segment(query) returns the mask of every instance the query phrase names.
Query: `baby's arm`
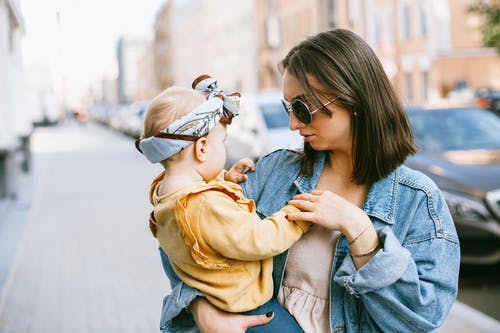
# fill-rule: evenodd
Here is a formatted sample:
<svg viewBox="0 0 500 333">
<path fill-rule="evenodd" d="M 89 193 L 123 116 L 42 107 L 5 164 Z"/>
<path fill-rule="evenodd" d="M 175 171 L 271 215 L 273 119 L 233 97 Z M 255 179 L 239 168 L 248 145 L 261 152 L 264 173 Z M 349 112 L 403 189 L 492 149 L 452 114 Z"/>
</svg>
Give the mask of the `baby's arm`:
<svg viewBox="0 0 500 333">
<path fill-rule="evenodd" d="M 192 209 L 185 211 L 191 216 L 186 216 L 189 221 L 198 220 L 201 235 L 207 245 L 227 258 L 239 260 L 259 260 L 271 257 L 285 251 L 307 231 L 310 224 L 302 221 L 288 221 L 285 216 L 300 211 L 292 206 L 286 206 L 278 212 L 267 218 L 261 220 L 257 214 L 248 209 L 244 205 L 254 206 L 253 201 L 243 198 L 238 199 L 238 204 L 228 195 L 219 191 L 207 191 L 202 195 L 198 195 L 190 201 Z"/>
<path fill-rule="evenodd" d="M 224 175 L 224 180 L 229 181 L 235 183 L 239 183 L 246 180 L 249 177 L 245 174 L 247 170 L 253 171 L 255 170 L 255 166 L 253 161 L 249 158 L 243 158 L 236 162 Z"/>
</svg>

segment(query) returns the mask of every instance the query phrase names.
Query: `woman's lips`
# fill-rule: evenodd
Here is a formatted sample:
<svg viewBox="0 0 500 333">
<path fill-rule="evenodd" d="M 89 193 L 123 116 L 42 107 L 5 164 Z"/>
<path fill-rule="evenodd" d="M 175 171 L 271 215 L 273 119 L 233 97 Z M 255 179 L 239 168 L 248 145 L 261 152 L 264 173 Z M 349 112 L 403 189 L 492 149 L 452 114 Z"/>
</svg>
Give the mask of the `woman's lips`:
<svg viewBox="0 0 500 333">
<path fill-rule="evenodd" d="M 303 137 L 304 142 L 309 142 L 313 136 L 312 134 L 301 134 Z"/>
</svg>

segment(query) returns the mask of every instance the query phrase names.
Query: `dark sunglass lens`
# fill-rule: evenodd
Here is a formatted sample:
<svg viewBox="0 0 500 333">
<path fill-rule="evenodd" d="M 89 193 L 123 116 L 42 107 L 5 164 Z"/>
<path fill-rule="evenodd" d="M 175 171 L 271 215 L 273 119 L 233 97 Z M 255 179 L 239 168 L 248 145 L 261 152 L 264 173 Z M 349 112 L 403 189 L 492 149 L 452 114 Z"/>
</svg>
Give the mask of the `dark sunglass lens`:
<svg viewBox="0 0 500 333">
<path fill-rule="evenodd" d="M 292 102 L 292 109 L 295 115 L 299 121 L 305 124 L 309 124 L 311 121 L 311 115 L 307 106 L 302 101 L 297 99 Z"/>
</svg>

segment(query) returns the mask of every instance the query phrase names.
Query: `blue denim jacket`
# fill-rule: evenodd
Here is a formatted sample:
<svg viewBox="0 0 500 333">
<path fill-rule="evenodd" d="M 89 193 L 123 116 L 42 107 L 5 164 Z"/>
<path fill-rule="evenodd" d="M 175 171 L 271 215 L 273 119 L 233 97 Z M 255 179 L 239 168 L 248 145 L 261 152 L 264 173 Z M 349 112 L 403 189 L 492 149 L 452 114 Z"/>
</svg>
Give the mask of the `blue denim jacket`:
<svg viewBox="0 0 500 333">
<path fill-rule="evenodd" d="M 371 218 L 383 248 L 366 264 L 357 271 L 350 256 L 346 238 L 342 236 L 338 241 L 333 261 L 330 294 L 330 314 L 331 332 L 433 332 L 442 324 L 456 298 L 460 257 L 459 242 L 451 215 L 439 190 L 429 178 L 417 171 L 401 166 L 385 178 L 372 185 L 362 208 Z M 258 214 L 262 217 L 269 216 L 280 209 L 296 194 L 311 191 L 316 187 L 327 153 L 319 154 L 312 177 L 301 175 L 297 152 L 286 150 L 278 150 L 261 159 L 256 166 L 256 171 L 248 174 L 249 180 L 242 184 L 245 195 L 256 201 Z M 164 300 L 161 322 L 162 332 L 199 332 L 186 308 L 195 297 L 202 294 L 183 283 L 174 273 L 164 252 L 160 250 L 163 264 L 173 290 Z M 276 296 L 283 277 L 287 256 L 286 252 L 274 258 L 274 291 Z"/>
</svg>

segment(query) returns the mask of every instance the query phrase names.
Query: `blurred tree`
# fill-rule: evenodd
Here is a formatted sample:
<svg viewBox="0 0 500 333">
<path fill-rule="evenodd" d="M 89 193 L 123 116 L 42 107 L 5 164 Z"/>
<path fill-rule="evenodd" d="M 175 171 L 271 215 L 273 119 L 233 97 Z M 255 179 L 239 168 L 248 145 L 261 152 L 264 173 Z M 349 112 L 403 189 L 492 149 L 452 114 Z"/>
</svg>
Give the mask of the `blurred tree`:
<svg viewBox="0 0 500 333">
<path fill-rule="evenodd" d="M 484 18 L 481 28 L 483 35 L 483 45 L 488 47 L 492 47 L 496 48 L 498 54 L 500 55 L 500 0 L 491 0 L 487 1 L 483 0 L 478 0 L 473 3 L 469 8 L 470 11 L 476 13 L 480 15 Z"/>
</svg>

